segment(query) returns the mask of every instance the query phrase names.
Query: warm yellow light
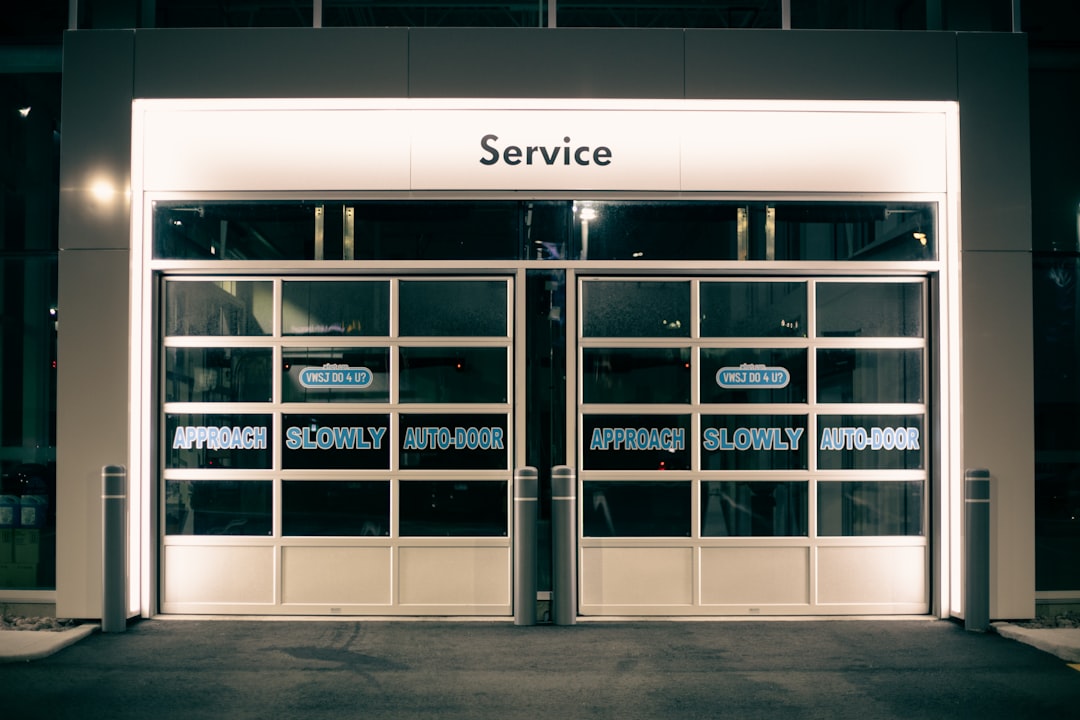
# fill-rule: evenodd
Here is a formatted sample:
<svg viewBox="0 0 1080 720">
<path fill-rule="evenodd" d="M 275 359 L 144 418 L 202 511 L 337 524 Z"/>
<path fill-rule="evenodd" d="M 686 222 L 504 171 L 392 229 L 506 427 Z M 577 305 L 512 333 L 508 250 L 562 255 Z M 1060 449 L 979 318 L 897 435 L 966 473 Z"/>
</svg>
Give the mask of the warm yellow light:
<svg viewBox="0 0 1080 720">
<path fill-rule="evenodd" d="M 18 112 L 22 118 L 27 118 L 31 111 L 31 106 L 26 106 L 18 109 Z"/>
<path fill-rule="evenodd" d="M 91 197 L 100 202 L 105 202 L 110 200 L 116 195 L 116 189 L 110 181 L 104 179 L 100 179 L 93 182 L 90 188 Z"/>
<path fill-rule="evenodd" d="M 927 237 L 926 233 L 920 232 L 914 232 L 913 237 L 920 242 L 921 245 L 926 246 L 927 244 Z"/>
<path fill-rule="evenodd" d="M 580 210 L 580 216 L 581 220 L 586 221 L 590 221 L 595 220 L 597 216 L 597 212 L 594 208 L 586 206 Z"/>
</svg>

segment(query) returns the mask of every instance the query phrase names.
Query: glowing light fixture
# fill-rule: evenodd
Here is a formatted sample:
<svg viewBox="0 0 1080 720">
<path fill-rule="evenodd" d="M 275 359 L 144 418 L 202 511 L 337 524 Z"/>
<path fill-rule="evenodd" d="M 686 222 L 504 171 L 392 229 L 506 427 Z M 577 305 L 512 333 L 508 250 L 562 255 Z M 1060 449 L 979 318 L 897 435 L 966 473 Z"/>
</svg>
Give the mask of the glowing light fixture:
<svg viewBox="0 0 1080 720">
<path fill-rule="evenodd" d="M 116 190 L 112 183 L 104 179 L 98 179 L 91 184 L 90 191 L 92 197 L 99 202 L 106 202 L 114 197 Z"/>
<path fill-rule="evenodd" d="M 922 232 L 913 232 L 912 235 L 922 246 L 926 246 L 928 241 L 926 233 Z"/>
<path fill-rule="evenodd" d="M 31 106 L 26 106 L 18 109 L 19 115 L 24 118 L 28 117 L 31 111 Z"/>
</svg>

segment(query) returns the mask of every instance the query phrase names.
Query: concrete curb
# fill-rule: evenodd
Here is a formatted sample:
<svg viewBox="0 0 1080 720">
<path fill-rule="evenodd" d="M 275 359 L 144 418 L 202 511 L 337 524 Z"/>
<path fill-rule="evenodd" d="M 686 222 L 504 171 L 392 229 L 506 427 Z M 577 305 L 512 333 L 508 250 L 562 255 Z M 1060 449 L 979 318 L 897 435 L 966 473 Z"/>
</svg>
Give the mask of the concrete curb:
<svg viewBox="0 0 1080 720">
<path fill-rule="evenodd" d="M 0 632 L 0 663 L 23 662 L 40 659 L 51 655 L 99 630 L 99 624 L 85 624 L 61 631 L 16 631 L 12 630 Z"/>
<path fill-rule="evenodd" d="M 1024 628 L 1008 623 L 993 623 L 994 629 L 1003 637 L 1025 643 L 1056 656 L 1070 663 L 1080 663 L 1080 628 Z"/>
</svg>

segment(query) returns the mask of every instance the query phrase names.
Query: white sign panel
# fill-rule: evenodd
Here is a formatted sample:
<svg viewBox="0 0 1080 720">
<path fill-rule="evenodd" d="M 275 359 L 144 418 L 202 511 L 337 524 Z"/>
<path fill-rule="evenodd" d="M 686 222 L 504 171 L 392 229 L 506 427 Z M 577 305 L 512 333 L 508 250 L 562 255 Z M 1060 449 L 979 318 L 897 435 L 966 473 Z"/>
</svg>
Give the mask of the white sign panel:
<svg viewBox="0 0 1080 720">
<path fill-rule="evenodd" d="M 822 192 L 945 192 L 950 119 L 948 103 L 809 103 L 697 101 L 488 101 L 470 100 L 304 101 L 147 101 L 135 103 L 135 163 L 141 163 L 143 191 L 495 191 L 509 191 Z"/>
</svg>

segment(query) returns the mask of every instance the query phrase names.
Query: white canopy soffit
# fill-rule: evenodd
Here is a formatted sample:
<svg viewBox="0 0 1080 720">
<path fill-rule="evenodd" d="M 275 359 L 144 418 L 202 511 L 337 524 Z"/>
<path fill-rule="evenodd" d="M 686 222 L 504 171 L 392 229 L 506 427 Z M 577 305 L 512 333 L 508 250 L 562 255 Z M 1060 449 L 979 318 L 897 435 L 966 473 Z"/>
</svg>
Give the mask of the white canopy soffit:
<svg viewBox="0 0 1080 720">
<path fill-rule="evenodd" d="M 133 111 L 133 178 L 143 191 L 358 191 L 523 190 L 939 193 L 946 192 L 950 130 L 956 121 L 954 102 L 907 102 L 419 100 L 393 100 L 136 100 Z"/>
</svg>

